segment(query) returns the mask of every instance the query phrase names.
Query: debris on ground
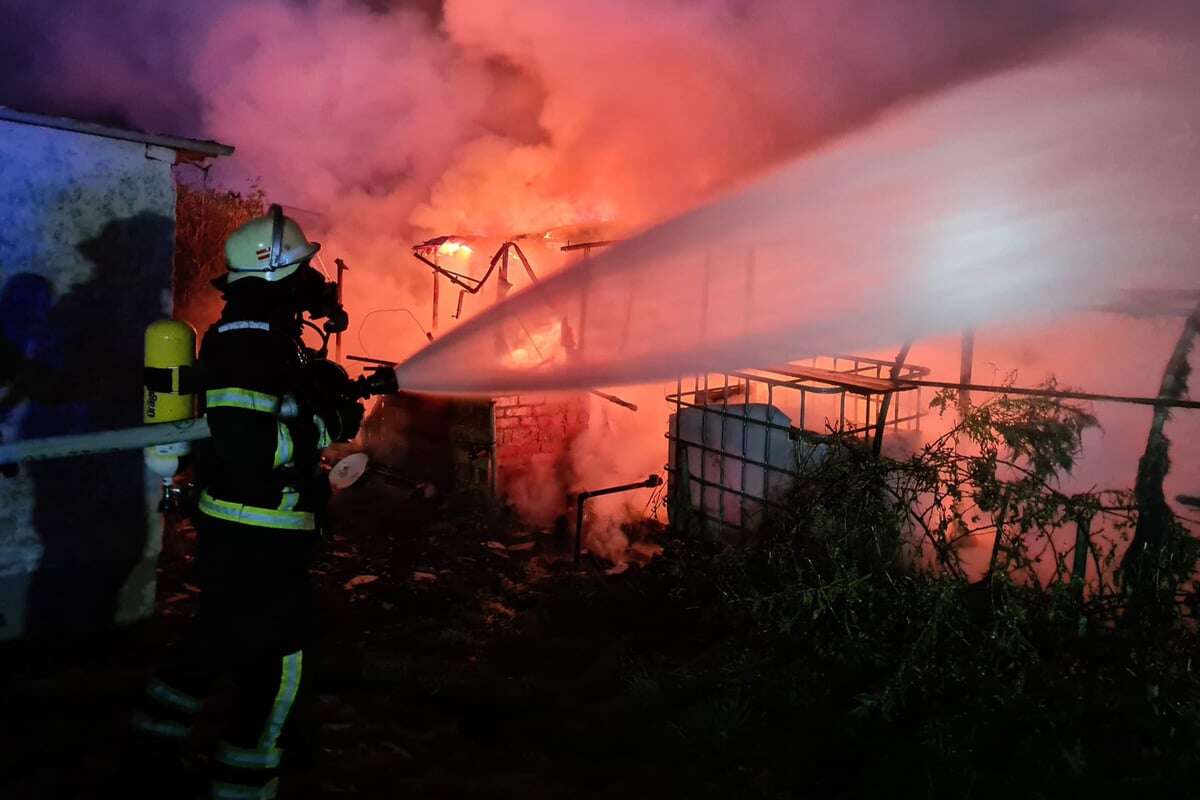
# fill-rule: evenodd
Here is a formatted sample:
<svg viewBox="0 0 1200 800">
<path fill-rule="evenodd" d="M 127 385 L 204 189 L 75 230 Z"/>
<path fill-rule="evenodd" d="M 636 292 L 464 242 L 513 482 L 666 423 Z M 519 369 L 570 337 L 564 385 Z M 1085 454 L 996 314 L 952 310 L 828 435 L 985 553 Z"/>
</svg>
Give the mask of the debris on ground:
<svg viewBox="0 0 1200 800">
<path fill-rule="evenodd" d="M 379 580 L 379 576 L 375 575 L 359 575 L 346 582 L 343 587 L 348 590 L 364 585 L 373 583 Z"/>
</svg>

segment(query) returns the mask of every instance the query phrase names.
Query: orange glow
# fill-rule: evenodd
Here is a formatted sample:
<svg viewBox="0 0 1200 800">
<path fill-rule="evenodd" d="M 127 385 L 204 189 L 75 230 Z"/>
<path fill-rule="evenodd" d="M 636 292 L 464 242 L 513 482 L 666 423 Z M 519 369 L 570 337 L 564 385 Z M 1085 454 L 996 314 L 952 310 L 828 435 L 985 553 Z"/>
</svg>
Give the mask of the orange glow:
<svg viewBox="0 0 1200 800">
<path fill-rule="evenodd" d="M 519 331 L 517 343 L 503 359 L 505 365 L 522 369 L 530 369 L 565 362 L 567 353 L 562 341 L 562 322 L 555 322 L 541 327 Z"/>
<path fill-rule="evenodd" d="M 472 248 L 465 243 L 452 240 L 448 240 L 439 245 L 437 252 L 443 255 L 454 255 L 461 258 L 469 258 L 473 252 Z"/>
</svg>

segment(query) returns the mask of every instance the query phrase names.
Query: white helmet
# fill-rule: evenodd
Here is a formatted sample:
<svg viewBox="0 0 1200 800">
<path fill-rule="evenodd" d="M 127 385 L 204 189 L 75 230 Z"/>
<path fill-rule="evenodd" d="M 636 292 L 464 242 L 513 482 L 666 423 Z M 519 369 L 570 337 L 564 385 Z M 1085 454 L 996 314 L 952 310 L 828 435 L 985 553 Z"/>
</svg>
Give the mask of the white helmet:
<svg viewBox="0 0 1200 800">
<path fill-rule="evenodd" d="M 284 216 L 281 206 L 272 204 L 267 215 L 253 219 L 239 227 L 227 238 L 225 246 L 229 283 L 251 277 L 273 282 L 281 280 L 296 272 L 300 265 L 318 252 L 321 244 L 308 241 L 298 224 L 292 218 Z"/>
</svg>

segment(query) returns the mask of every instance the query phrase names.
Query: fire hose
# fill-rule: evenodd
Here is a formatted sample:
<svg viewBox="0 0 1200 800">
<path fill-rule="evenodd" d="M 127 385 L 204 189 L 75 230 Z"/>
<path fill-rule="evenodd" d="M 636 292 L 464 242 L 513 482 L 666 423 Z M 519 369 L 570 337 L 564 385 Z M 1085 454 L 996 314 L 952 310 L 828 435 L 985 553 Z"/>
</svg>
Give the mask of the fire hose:
<svg viewBox="0 0 1200 800">
<path fill-rule="evenodd" d="M 13 441 L 0 443 L 0 463 L 10 463 L 45 460 L 146 448 L 182 442 L 191 442 L 207 438 L 211 435 L 207 420 L 202 417 L 179 422 L 166 422 L 114 430 Z"/>
<path fill-rule="evenodd" d="M 182 442 L 192 442 L 208 438 L 211 434 L 206 417 L 199 417 L 180 421 L 163 422 L 105 431 L 2 442 L 0 446 L 0 464 L 54 459 L 140 449 Z M 381 371 L 370 376 L 365 376 L 348 383 L 350 396 L 362 398 L 391 392 L 385 372 Z"/>
</svg>

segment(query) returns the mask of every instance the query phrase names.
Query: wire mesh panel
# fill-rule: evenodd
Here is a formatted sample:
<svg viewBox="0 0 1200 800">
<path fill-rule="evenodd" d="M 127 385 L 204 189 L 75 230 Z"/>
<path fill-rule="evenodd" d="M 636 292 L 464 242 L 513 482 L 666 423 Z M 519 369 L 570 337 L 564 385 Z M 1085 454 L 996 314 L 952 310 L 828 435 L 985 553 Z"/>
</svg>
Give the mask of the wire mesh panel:
<svg viewBox="0 0 1200 800">
<path fill-rule="evenodd" d="M 828 438 L 834 435 L 875 436 L 880 412 L 886 408 L 886 427 L 896 430 L 918 430 L 921 413 L 919 388 L 898 390 L 883 383 L 887 378 L 915 378 L 929 373 L 925 368 L 854 356 L 828 356 L 808 359 L 769 369 L 678 377 L 675 391 L 666 398 L 675 406 L 668 425 L 669 516 L 673 525 L 696 526 L 710 532 L 757 530 L 778 509 L 804 472 L 823 461 L 828 451 Z"/>
</svg>

